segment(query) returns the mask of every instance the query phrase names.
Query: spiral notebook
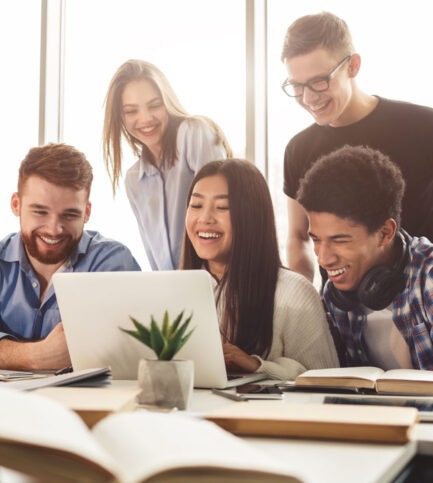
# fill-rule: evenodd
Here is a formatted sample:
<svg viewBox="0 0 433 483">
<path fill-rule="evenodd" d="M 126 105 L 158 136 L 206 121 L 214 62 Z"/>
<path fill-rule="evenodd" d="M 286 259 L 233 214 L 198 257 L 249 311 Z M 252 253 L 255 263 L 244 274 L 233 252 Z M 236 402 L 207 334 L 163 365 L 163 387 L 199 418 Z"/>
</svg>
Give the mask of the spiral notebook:
<svg viewBox="0 0 433 483">
<path fill-rule="evenodd" d="M 190 328 L 195 328 L 191 337 L 175 358 L 193 360 L 195 369 L 194 387 L 213 388 L 231 387 L 266 378 L 262 373 L 230 375 L 226 373 L 211 277 L 206 270 L 178 270 L 151 272 L 122 272 L 58 273 L 53 276 L 53 282 L 64 327 L 68 347 L 74 370 L 110 366 L 113 379 L 137 379 L 138 362 L 142 358 L 155 358 L 150 349 L 118 328 L 134 328 L 129 317 L 133 317 L 145 325 L 149 324 L 151 315 L 160 322 L 166 309 L 172 318 L 184 311 L 186 315 L 192 314 Z"/>
</svg>

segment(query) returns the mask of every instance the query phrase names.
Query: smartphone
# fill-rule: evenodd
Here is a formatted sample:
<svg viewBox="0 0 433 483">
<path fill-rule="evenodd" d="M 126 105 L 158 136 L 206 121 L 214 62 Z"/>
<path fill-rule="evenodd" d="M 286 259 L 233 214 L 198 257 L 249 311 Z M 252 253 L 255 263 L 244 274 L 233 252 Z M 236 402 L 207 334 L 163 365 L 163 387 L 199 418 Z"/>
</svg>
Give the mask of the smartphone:
<svg viewBox="0 0 433 483">
<path fill-rule="evenodd" d="M 283 399 L 283 392 L 276 386 L 272 385 L 250 384 L 252 383 L 239 386 L 236 388 L 236 395 L 241 398 L 246 400 L 251 399 Z"/>
<path fill-rule="evenodd" d="M 322 393 L 351 394 L 359 394 L 364 393 L 364 390 L 361 391 L 359 388 L 351 387 L 341 387 L 319 386 L 297 386 L 292 383 L 282 383 L 277 386 L 283 391 L 286 392 L 294 392 L 317 393 Z"/>
</svg>

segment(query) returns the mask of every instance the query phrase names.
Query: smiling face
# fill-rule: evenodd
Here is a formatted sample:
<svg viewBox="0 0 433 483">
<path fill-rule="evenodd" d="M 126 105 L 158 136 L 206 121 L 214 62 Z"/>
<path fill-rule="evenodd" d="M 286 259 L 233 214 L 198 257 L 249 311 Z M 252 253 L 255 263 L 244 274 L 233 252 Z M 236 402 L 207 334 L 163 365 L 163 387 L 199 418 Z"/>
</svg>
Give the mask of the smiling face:
<svg viewBox="0 0 433 483">
<path fill-rule="evenodd" d="M 60 266 L 66 261 L 80 241 L 83 231 L 84 223 L 88 221 L 90 214 L 91 206 L 88 200 L 88 193 L 86 189 L 77 190 L 53 184 L 37 176 L 30 176 L 24 184 L 20 194 L 14 193 L 11 200 L 11 206 L 15 215 L 20 217 L 21 236 L 28 256 L 35 269 L 38 263 L 47 265 Z"/>
<path fill-rule="evenodd" d="M 314 92 L 306 86 L 302 96 L 295 98 L 299 104 L 312 115 L 316 123 L 320 125 L 329 125 L 336 127 L 351 124 L 356 118 L 353 105 L 353 80 L 359 69 L 359 56 L 355 53 L 348 61 L 341 66 L 329 82 L 329 88 L 322 92 Z M 334 53 L 322 48 L 318 48 L 307 54 L 297 56 L 286 60 L 286 66 L 288 73 L 288 80 L 292 83 L 298 83 L 302 84 L 313 81 L 319 78 L 323 78 L 330 74 L 342 60 L 344 56 Z"/>
<path fill-rule="evenodd" d="M 187 234 L 199 258 L 207 261 L 211 273 L 220 280 L 224 274 L 228 263 L 232 244 L 232 227 L 230 215 L 228 183 L 222 175 L 213 175 L 201 179 L 194 185 L 186 214 L 186 228 Z"/>
<path fill-rule="evenodd" d="M 125 87 L 122 94 L 122 116 L 124 125 L 129 134 L 148 147 L 158 163 L 162 149 L 162 139 L 167 127 L 169 119 L 169 115 L 159 91 L 151 81 L 143 80 L 135 81 L 128 83 Z"/>
<path fill-rule="evenodd" d="M 369 233 L 364 225 L 356 224 L 352 220 L 324 212 L 310 212 L 310 234 L 319 265 L 326 270 L 329 279 L 337 289 L 345 291 L 356 290 L 364 275 L 373 267 L 387 262 L 390 256 L 390 245 L 395 233 L 395 226 L 388 226 L 388 222 L 374 233 Z"/>
</svg>

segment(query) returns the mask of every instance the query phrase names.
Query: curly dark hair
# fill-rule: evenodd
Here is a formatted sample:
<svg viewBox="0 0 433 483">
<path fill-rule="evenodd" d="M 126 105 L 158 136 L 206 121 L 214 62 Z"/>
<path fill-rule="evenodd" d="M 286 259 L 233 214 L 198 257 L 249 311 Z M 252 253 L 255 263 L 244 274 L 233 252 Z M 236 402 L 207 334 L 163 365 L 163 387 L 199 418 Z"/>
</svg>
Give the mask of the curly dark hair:
<svg viewBox="0 0 433 483">
<path fill-rule="evenodd" d="M 406 183 L 398 166 L 392 162 L 388 156 L 367 146 L 345 146 L 321 157 L 308 171 L 302 180 L 296 197 L 300 204 L 309 212 L 327 212 L 342 218 L 348 218 L 355 222 L 366 226 L 370 234 L 377 231 L 387 219 L 392 218 L 400 225 L 402 200 Z"/>
</svg>

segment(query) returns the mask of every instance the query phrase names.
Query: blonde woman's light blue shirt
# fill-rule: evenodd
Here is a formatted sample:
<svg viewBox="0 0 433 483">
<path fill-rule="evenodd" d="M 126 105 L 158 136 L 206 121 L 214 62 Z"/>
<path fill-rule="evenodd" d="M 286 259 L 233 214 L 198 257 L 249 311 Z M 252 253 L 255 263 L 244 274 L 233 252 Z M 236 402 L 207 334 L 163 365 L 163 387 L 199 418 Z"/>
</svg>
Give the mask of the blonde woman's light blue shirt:
<svg viewBox="0 0 433 483">
<path fill-rule="evenodd" d="M 215 130 L 203 118 L 187 118 L 180 124 L 177 136 L 177 148 L 178 158 L 173 167 L 169 169 L 159 169 L 142 156 L 126 173 L 125 183 L 126 191 L 132 209 L 137 220 L 142 241 L 152 270 L 170 270 L 178 268 L 180 261 L 185 220 L 187 196 L 190 186 L 195 175 L 203 165 L 213 160 L 224 159 L 227 155 L 222 143 L 218 142 Z"/>
</svg>

